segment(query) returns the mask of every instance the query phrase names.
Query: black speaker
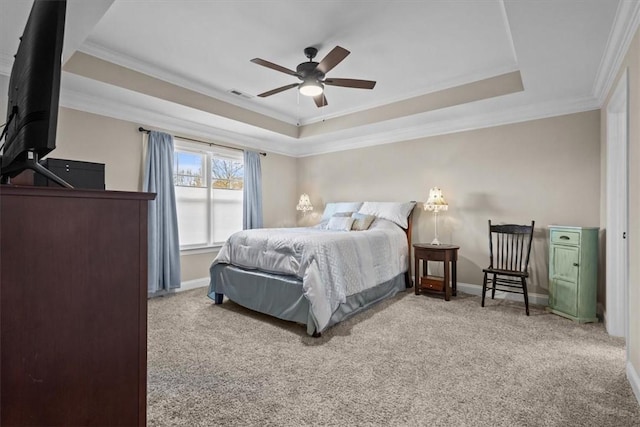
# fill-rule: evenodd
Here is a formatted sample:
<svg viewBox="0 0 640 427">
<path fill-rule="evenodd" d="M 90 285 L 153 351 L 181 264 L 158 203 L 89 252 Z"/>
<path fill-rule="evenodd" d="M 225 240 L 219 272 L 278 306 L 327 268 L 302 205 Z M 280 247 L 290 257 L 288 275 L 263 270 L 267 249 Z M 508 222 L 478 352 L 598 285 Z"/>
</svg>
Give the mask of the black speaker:
<svg viewBox="0 0 640 427">
<path fill-rule="evenodd" d="M 42 165 L 77 189 L 90 189 L 105 190 L 105 164 L 62 159 L 46 158 L 41 163 Z M 34 174 L 34 185 L 39 186 L 59 187 L 58 184 L 39 174 Z"/>
</svg>

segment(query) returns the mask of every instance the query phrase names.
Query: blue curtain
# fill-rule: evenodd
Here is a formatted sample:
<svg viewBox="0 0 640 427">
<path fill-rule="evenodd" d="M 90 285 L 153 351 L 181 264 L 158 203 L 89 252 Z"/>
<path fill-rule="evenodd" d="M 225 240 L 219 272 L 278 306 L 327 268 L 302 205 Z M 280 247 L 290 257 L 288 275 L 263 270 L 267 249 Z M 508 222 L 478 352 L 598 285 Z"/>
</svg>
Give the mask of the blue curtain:
<svg viewBox="0 0 640 427">
<path fill-rule="evenodd" d="M 151 293 L 180 287 L 180 259 L 177 214 L 173 176 L 173 166 L 174 146 L 172 136 L 165 133 L 152 131 L 149 134 L 143 186 L 143 191 L 156 193 L 156 199 L 149 204 L 148 225 L 148 292 Z"/>
<path fill-rule="evenodd" d="M 261 168 L 260 153 L 252 151 L 244 151 L 244 175 L 243 194 L 244 198 L 243 207 L 243 229 L 263 228 L 262 205 L 262 189 Z"/>
</svg>

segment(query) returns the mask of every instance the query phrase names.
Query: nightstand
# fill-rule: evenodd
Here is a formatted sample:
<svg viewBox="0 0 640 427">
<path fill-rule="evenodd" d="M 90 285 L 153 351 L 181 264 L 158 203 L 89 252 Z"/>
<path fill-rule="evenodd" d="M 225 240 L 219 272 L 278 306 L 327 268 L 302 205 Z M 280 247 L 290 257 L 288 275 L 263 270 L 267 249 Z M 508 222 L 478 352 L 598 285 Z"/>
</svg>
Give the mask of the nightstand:
<svg viewBox="0 0 640 427">
<path fill-rule="evenodd" d="M 423 244 L 414 244 L 415 276 L 415 294 L 418 295 L 423 291 L 430 291 L 444 293 L 444 300 L 449 301 L 451 295 L 456 296 L 457 292 L 457 259 L 459 246 L 442 244 L 441 245 Z M 444 262 L 444 277 L 430 276 L 427 275 L 427 263 L 430 261 Z M 420 264 L 422 264 L 422 276 L 420 273 Z"/>
</svg>

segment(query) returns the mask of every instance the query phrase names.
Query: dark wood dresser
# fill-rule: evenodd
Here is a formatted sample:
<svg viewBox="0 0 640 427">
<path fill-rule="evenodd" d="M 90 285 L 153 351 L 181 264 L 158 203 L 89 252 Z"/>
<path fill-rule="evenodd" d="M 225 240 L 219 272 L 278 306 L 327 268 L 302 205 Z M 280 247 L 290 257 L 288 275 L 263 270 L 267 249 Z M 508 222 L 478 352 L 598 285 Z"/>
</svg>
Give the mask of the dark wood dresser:
<svg viewBox="0 0 640 427">
<path fill-rule="evenodd" d="M 76 190 L 40 187 L 0 186 L 0 426 L 42 425 L 51 426 L 144 426 L 146 422 L 147 227 L 147 204 L 156 196 L 146 193 Z"/>
</svg>

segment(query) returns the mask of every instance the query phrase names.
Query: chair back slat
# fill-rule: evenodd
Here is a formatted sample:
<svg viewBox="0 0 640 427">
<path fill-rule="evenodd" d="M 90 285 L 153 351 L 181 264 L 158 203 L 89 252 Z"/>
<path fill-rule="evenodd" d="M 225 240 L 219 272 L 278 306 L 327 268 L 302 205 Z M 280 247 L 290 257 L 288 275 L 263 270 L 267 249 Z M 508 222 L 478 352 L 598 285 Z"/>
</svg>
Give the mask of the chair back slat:
<svg viewBox="0 0 640 427">
<path fill-rule="evenodd" d="M 531 225 L 518 225 L 512 224 L 492 225 L 489 219 L 489 238 L 490 260 L 490 267 L 502 270 L 510 271 L 527 272 L 533 236 L 535 221 L 531 221 Z"/>
</svg>

